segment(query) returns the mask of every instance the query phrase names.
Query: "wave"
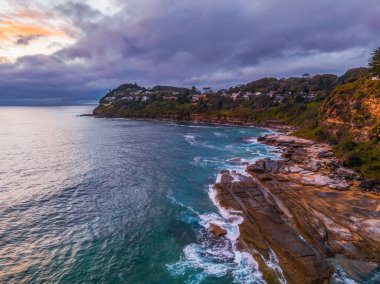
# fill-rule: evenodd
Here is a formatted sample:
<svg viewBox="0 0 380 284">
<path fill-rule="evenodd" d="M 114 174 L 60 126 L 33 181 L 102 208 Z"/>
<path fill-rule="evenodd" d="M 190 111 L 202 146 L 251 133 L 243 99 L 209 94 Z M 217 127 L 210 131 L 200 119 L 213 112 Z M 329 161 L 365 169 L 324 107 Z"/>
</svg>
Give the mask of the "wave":
<svg viewBox="0 0 380 284">
<path fill-rule="evenodd" d="M 248 284 L 259 283 L 265 283 L 262 278 L 262 275 L 258 268 L 258 264 L 249 253 L 241 252 L 236 249 L 236 242 L 239 235 L 238 224 L 243 218 L 235 218 L 235 222 L 227 222 L 221 215 L 214 213 L 198 214 L 199 223 L 202 227 L 197 236 L 197 242 L 187 245 L 183 250 L 183 255 L 179 261 L 173 264 L 166 265 L 170 273 L 175 277 L 186 277 L 185 283 L 200 283 L 210 277 L 214 277 L 219 278 L 227 276 L 231 277 L 234 283 L 244 283 Z M 214 223 L 227 230 L 227 235 L 219 239 L 211 237 L 208 229 L 210 223 Z"/>
<path fill-rule="evenodd" d="M 217 137 L 222 137 L 222 133 L 218 132 L 213 132 L 213 134 Z"/>
<path fill-rule="evenodd" d="M 242 216 L 242 212 L 230 209 L 223 208 L 219 203 L 216 197 L 217 193 L 211 184 L 208 191 L 210 199 L 217 208 L 217 212 L 205 213 L 201 214 L 186 206 L 181 204 L 190 210 L 188 221 L 197 222 L 200 226 L 196 233 L 197 241 L 188 245 L 183 249 L 183 253 L 179 261 L 172 264 L 167 264 L 166 266 L 171 275 L 177 278 L 186 279 L 184 283 L 200 283 L 209 277 L 214 277 L 219 278 L 227 276 L 233 279 L 233 283 L 265 283 L 258 264 L 250 253 L 238 250 L 238 241 L 240 234 L 239 225 L 245 220 Z M 220 147 L 208 144 L 204 142 L 198 143 L 194 135 L 187 133 L 184 137 L 188 143 L 194 146 L 197 142 L 201 147 L 214 148 L 225 151 L 226 150 L 232 151 L 236 147 L 236 155 L 239 156 L 248 152 L 255 155 L 251 159 L 237 158 L 231 158 L 224 161 L 207 159 L 200 157 L 194 157 L 194 164 L 205 168 L 205 164 L 212 161 L 219 164 L 221 167 L 229 169 L 235 181 L 240 181 L 247 174 L 245 171 L 246 163 L 252 163 L 261 158 L 266 157 L 272 154 L 262 152 L 262 149 L 254 150 L 252 147 L 258 144 L 257 139 L 253 137 L 245 140 L 250 143 L 243 145 L 227 145 L 224 147 Z M 268 266 L 275 271 L 281 283 L 286 283 L 276 257 L 272 252 L 270 259 L 264 259 Z M 226 230 L 227 234 L 221 238 L 217 239 L 210 234 L 209 229 L 211 223 L 215 224 Z M 223 134 L 214 130 L 214 136 L 219 137 Z M 219 174 L 216 178 L 216 183 L 220 182 L 222 176 Z"/>
<path fill-rule="evenodd" d="M 194 145 L 196 144 L 195 136 L 191 134 L 187 134 L 183 135 L 185 139 L 189 144 Z"/>
</svg>

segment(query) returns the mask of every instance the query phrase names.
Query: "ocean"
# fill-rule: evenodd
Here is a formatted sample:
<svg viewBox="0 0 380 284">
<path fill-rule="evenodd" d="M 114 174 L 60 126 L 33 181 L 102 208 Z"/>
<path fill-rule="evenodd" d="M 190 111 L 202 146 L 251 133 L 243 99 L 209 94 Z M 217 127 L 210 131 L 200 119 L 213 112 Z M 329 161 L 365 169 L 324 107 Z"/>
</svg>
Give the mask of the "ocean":
<svg viewBox="0 0 380 284">
<path fill-rule="evenodd" d="M 219 172 L 224 169 L 243 171 L 243 167 L 235 158 L 251 161 L 259 158 L 275 156 L 271 148 L 257 143 L 254 138 L 269 132 L 263 129 L 151 121 L 140 121 L 124 119 L 105 119 L 77 116 L 91 111 L 94 106 L 77 106 L 73 107 L 0 107 L 0 283 L 262 283 L 261 276 L 256 264 L 249 255 L 236 250 L 235 241 L 239 233 L 237 223 L 226 223 L 223 214 L 213 201 L 211 185 L 215 183 Z M 210 220 L 227 228 L 228 235 L 220 239 L 214 238 L 207 229 Z"/>
</svg>

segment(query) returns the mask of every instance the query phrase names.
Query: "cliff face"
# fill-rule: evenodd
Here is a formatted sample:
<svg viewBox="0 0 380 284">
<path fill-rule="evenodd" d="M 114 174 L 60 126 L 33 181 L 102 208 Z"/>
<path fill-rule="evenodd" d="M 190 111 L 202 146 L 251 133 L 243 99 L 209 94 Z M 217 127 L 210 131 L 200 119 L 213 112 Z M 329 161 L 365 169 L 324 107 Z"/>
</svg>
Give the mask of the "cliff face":
<svg viewBox="0 0 380 284">
<path fill-rule="evenodd" d="M 346 139 L 350 139 L 356 142 L 363 142 L 371 140 L 375 138 L 380 139 L 380 80 L 369 78 L 365 78 L 354 81 L 337 86 L 321 107 L 319 116 L 320 124 L 327 133 L 339 140 Z"/>
</svg>

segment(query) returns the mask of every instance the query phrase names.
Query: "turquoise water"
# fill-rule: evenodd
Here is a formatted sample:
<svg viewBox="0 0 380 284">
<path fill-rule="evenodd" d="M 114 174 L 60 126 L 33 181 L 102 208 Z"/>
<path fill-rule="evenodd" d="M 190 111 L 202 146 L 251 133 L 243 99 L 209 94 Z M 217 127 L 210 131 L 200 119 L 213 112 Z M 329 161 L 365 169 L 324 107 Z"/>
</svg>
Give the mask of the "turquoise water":
<svg viewBox="0 0 380 284">
<path fill-rule="evenodd" d="M 263 129 L 184 124 L 126 120 L 98 119 L 76 115 L 91 112 L 91 107 L 10 108 L 0 108 L 0 283 L 11 283 L 261 283 L 261 277 L 254 262 L 247 255 L 241 254 L 234 248 L 234 240 L 238 234 L 237 226 L 227 224 L 210 197 L 210 188 L 223 168 L 242 170 L 242 166 L 229 159 L 240 157 L 249 161 L 262 157 L 275 155 L 268 147 L 258 144 L 253 138 L 266 133 Z M 228 237 L 216 240 L 206 231 L 208 221 L 218 222 L 228 228 Z"/>
</svg>

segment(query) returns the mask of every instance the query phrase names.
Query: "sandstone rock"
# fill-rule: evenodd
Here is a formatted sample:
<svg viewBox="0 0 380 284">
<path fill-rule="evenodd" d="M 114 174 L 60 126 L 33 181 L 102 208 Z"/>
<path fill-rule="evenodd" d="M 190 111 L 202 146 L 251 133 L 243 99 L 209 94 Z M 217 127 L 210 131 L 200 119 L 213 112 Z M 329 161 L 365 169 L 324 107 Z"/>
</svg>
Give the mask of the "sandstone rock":
<svg viewBox="0 0 380 284">
<path fill-rule="evenodd" d="M 267 172 L 277 172 L 279 169 L 279 165 L 277 161 L 271 160 L 270 158 L 266 158 L 263 160 L 265 163 L 264 167 Z"/>
<path fill-rule="evenodd" d="M 305 168 L 310 171 L 317 172 L 321 167 L 321 163 L 318 161 L 312 161 L 308 163 L 307 163 Z"/>
<path fill-rule="evenodd" d="M 298 173 L 302 171 L 304 171 L 304 169 L 299 167 L 299 166 L 296 165 L 294 166 L 289 167 L 289 172 L 294 173 Z"/>
<path fill-rule="evenodd" d="M 336 169 L 336 175 L 347 180 L 352 180 L 356 179 L 358 175 L 355 171 L 341 167 Z"/>
<path fill-rule="evenodd" d="M 242 159 L 240 158 L 234 158 L 227 160 L 228 163 L 236 165 L 241 165 L 242 163 Z"/>
<path fill-rule="evenodd" d="M 219 238 L 227 234 L 227 231 L 218 225 L 214 223 L 210 223 L 209 226 L 210 224 L 210 232 L 217 238 Z"/>
<path fill-rule="evenodd" d="M 269 142 L 278 146 L 286 146 L 299 147 L 310 146 L 314 144 L 314 142 L 306 139 L 300 138 L 293 136 L 278 134 L 270 134 L 263 137 L 259 137 L 258 141 L 263 142 Z"/>
<path fill-rule="evenodd" d="M 327 176 L 326 176 L 319 174 L 313 174 L 315 175 L 307 176 L 302 176 L 302 178 L 300 180 L 301 183 L 305 185 L 324 186 L 330 184 L 334 184 L 335 182 L 334 180 Z"/>
<path fill-rule="evenodd" d="M 263 173 L 265 172 L 265 168 L 263 163 L 254 163 L 256 164 L 249 165 L 247 168 L 247 170 L 255 173 Z"/>
<path fill-rule="evenodd" d="M 285 219 L 280 205 L 278 205 L 274 199 L 270 198 L 262 187 L 251 179 L 249 178 L 241 182 L 221 182 L 214 187 L 218 190 L 221 205 L 244 213 L 243 217 L 244 221 L 241 227 L 241 237 L 248 246 L 250 250 L 255 250 L 259 251 L 261 255 L 269 257 L 272 250 L 276 255 L 279 260 L 282 269 L 289 283 L 322 283 L 324 279 L 329 279 L 331 272 L 329 265 L 317 251 L 313 249 L 311 245 L 299 237 L 298 231 L 291 227 Z M 270 182 L 266 175 L 260 175 L 262 182 Z"/>
<path fill-rule="evenodd" d="M 334 152 L 329 150 L 326 151 L 326 150 L 319 152 L 318 155 L 319 158 L 330 158 L 334 156 Z"/>
<path fill-rule="evenodd" d="M 350 189 L 350 185 L 346 182 L 343 181 L 341 182 L 330 184 L 327 186 L 330 188 L 340 190 L 346 190 Z"/>
<path fill-rule="evenodd" d="M 361 266 L 360 271 L 370 271 L 373 266 L 380 264 L 380 198 L 369 193 L 380 192 L 380 182 L 362 180 L 360 189 L 367 192 L 358 190 L 356 173 L 343 167 L 338 161 L 331 156 L 332 148 L 328 145 L 307 142 L 282 135 L 268 135 L 261 139 L 263 143 L 283 147 L 287 159 L 280 160 L 262 159 L 246 168 L 251 177 L 228 172 L 224 173 L 215 187 L 221 206 L 241 212 L 244 220 L 240 227 L 242 245 L 245 250 L 258 252 L 260 256 L 253 254 L 267 282 L 273 281 L 273 276 L 267 276 L 271 270 L 262 258 L 269 259 L 271 251 L 275 254 L 288 283 L 328 283 L 331 273 L 331 259 L 338 257 L 348 260 L 352 263 L 359 261 Z M 357 270 L 345 268 L 345 272 L 352 278 L 357 277 Z"/>
</svg>

